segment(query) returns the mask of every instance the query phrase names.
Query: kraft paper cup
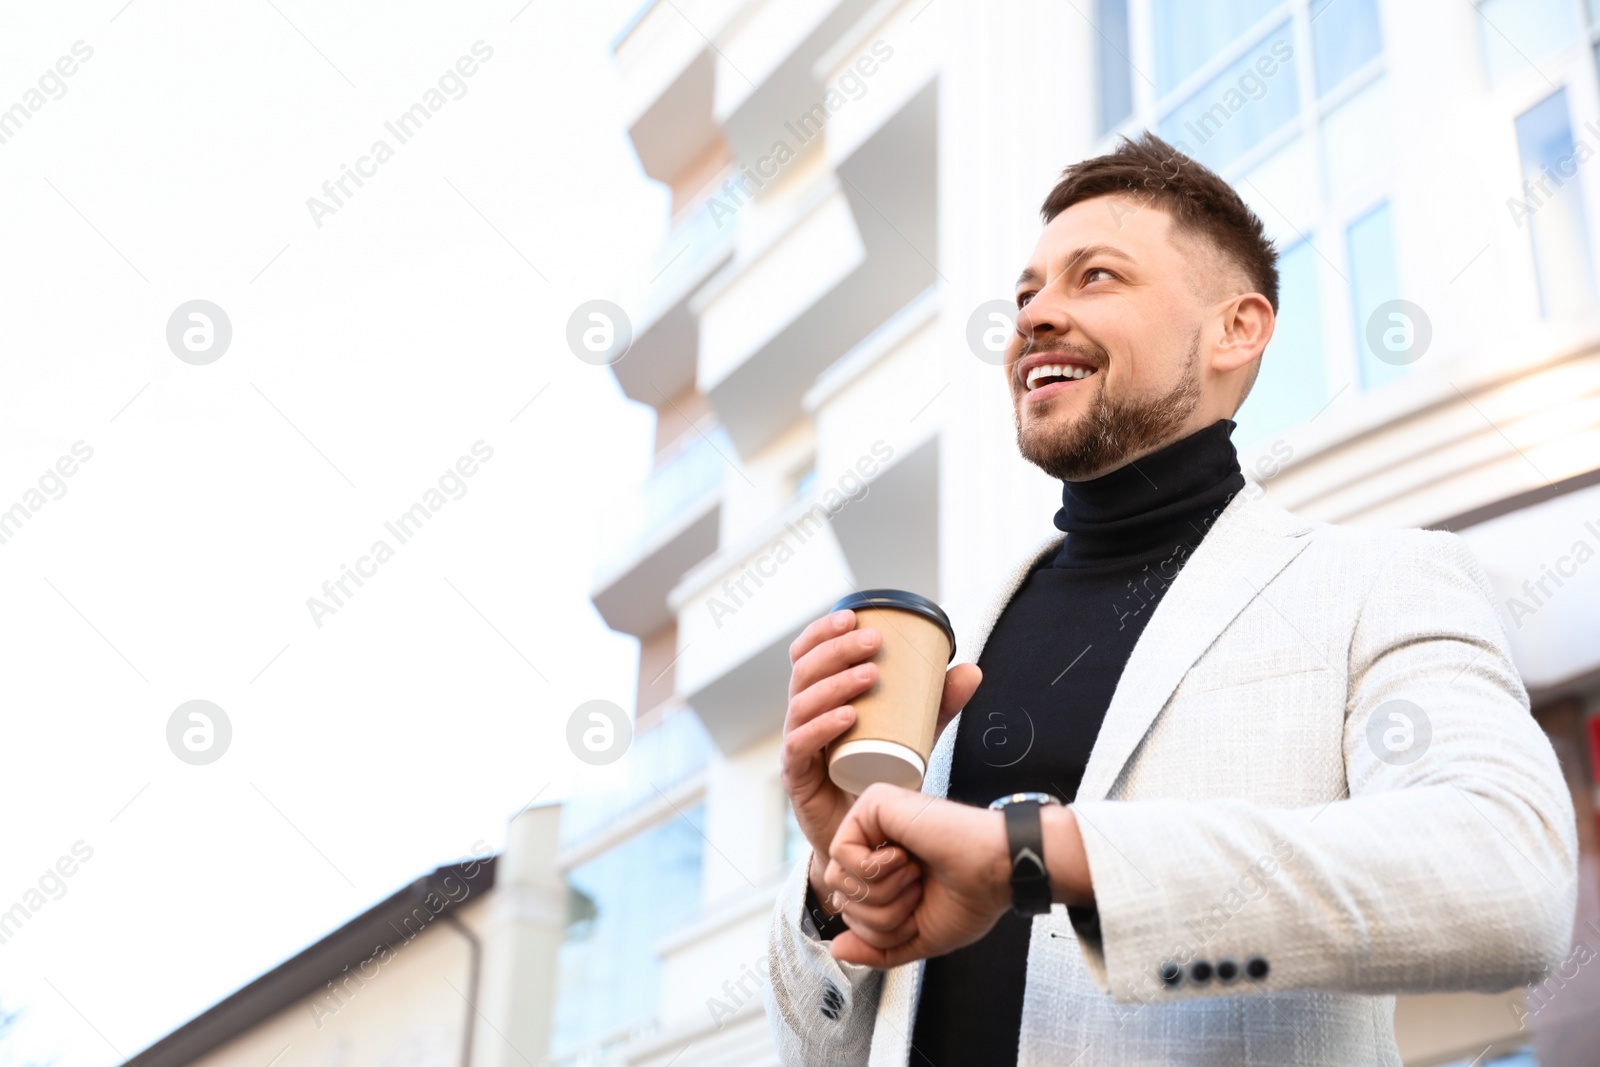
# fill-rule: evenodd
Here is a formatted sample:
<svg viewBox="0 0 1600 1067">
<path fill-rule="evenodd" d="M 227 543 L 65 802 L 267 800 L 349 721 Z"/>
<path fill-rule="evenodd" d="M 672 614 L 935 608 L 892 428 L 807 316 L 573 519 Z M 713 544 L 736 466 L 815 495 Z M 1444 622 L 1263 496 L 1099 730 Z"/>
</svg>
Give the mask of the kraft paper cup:
<svg viewBox="0 0 1600 1067">
<path fill-rule="evenodd" d="M 883 637 L 879 651 L 868 661 L 877 664 L 879 677 L 872 687 L 851 701 L 857 717 L 849 729 L 829 746 L 826 756 L 830 778 L 844 791 L 858 795 L 875 782 L 886 782 L 909 789 L 920 789 L 934 741 L 946 670 L 955 653 L 955 638 L 949 619 L 935 602 L 914 593 L 889 589 L 864 590 L 841 599 L 832 610 L 852 609 L 857 615 L 856 629 L 875 628 Z"/>
</svg>

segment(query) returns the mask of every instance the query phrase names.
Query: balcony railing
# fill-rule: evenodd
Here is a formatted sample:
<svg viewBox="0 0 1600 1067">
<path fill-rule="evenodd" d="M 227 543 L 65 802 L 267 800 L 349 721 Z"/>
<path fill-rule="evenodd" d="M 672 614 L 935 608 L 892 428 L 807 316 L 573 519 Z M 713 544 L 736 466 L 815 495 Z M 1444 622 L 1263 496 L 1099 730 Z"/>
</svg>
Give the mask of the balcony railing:
<svg viewBox="0 0 1600 1067">
<path fill-rule="evenodd" d="M 642 548 L 658 533 L 711 494 L 721 483 L 727 458 L 734 453 L 725 431 L 718 425 L 706 431 L 688 430 L 675 452 L 663 461 L 648 477 L 642 487 L 605 516 L 597 531 L 597 559 L 601 562 L 600 573 L 613 573 L 634 559 Z"/>
<path fill-rule="evenodd" d="M 715 747 L 696 715 L 682 705 L 666 714 L 659 725 L 635 737 L 629 750 L 623 758 L 626 768 L 624 782 L 606 793 L 575 797 L 564 803 L 561 821 L 561 838 L 564 845 L 580 842 L 647 802 L 655 800 L 705 767 Z"/>
<path fill-rule="evenodd" d="M 543 1067 L 618 1067 L 625 1062 L 623 1058 L 630 1045 L 660 1032 L 660 1022 L 652 1017 L 590 1042 L 578 1048 L 553 1053 L 540 1062 Z"/>
<path fill-rule="evenodd" d="M 642 22 L 660 0 L 645 0 L 638 7 L 618 32 L 614 35 L 609 44 L 609 49 L 613 54 Z"/>
<path fill-rule="evenodd" d="M 646 328 L 686 294 L 685 290 L 704 279 L 713 263 L 731 251 L 743 196 L 724 198 L 719 193 L 734 172 L 730 167 L 710 180 L 705 187 L 709 192 L 705 199 L 685 213 L 658 247 L 641 266 L 634 284 L 633 305 L 627 309 Z"/>
</svg>

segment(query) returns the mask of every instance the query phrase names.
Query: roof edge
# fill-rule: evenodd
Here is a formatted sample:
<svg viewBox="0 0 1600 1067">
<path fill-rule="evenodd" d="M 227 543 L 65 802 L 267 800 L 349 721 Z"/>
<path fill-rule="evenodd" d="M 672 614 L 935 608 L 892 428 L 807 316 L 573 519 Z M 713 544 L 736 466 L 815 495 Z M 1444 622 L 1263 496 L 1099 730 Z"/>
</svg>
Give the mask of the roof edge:
<svg viewBox="0 0 1600 1067">
<path fill-rule="evenodd" d="M 358 968 L 386 949 L 395 953 L 442 918 L 494 887 L 498 856 L 443 866 L 422 876 L 200 1014 L 125 1062 L 124 1067 L 183 1067 L 321 989 L 348 968 Z"/>
</svg>

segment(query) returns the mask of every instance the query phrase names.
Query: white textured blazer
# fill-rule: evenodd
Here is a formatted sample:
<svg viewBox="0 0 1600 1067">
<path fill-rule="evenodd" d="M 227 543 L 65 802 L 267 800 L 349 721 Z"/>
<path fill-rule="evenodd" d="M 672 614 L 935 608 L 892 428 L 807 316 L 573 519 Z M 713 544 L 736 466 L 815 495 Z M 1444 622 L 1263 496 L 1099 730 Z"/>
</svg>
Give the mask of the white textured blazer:
<svg viewBox="0 0 1600 1067">
<path fill-rule="evenodd" d="M 1393 994 L 1467 990 L 1500 991 L 1542 979 L 1567 954 L 1576 905 L 1575 813 L 1552 747 L 1533 718 L 1482 568 L 1463 539 L 1446 531 L 1370 530 L 1302 520 L 1273 503 L 1248 478 L 1177 575 L 1140 636 L 1115 690 L 1074 803 L 1096 894 L 1099 931 L 1078 935 L 1062 904 L 1033 920 L 1018 1058 L 1020 1066 L 1397 1064 Z M 906 1067 L 924 963 L 883 971 L 834 961 L 804 914 L 807 862 L 798 863 L 780 892 L 771 926 L 764 1002 L 783 1065 Z M 976 662 L 991 628 L 1036 561 L 1060 548 L 1059 534 L 1020 563 L 986 609 L 969 614 L 957 661 Z M 945 796 L 959 715 L 937 742 L 922 792 Z"/>
</svg>

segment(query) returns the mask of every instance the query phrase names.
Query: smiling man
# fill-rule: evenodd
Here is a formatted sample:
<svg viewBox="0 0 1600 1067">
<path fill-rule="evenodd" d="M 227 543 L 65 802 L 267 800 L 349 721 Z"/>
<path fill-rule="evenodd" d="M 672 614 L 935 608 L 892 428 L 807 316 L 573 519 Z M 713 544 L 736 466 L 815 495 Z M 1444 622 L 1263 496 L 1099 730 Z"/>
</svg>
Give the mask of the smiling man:
<svg viewBox="0 0 1600 1067">
<path fill-rule="evenodd" d="M 962 1067 L 977 1064 L 1399 1064 L 1392 1024 L 1394 993 L 1504 989 L 1538 979 L 1565 955 L 1574 919 L 1576 838 L 1571 801 L 1550 745 L 1533 720 L 1480 566 L 1462 540 L 1447 532 L 1362 530 L 1302 520 L 1271 503 L 1241 471 L 1229 436 L 1276 323 L 1277 256 L 1258 219 L 1222 179 L 1148 135 L 1068 168 L 1043 205 L 1045 227 L 1017 285 L 1018 318 L 1005 361 L 1021 455 L 1064 484 L 1054 533 L 1015 567 L 989 606 L 956 619 L 973 624 L 947 677 L 936 745 L 921 793 L 876 785 L 856 799 L 827 779 L 821 750 L 854 721 L 850 701 L 875 683 L 879 635 L 845 611 L 813 622 L 794 643 L 781 777 L 813 853 L 784 886 L 773 915 L 766 1005 L 783 1064 Z"/>
</svg>

